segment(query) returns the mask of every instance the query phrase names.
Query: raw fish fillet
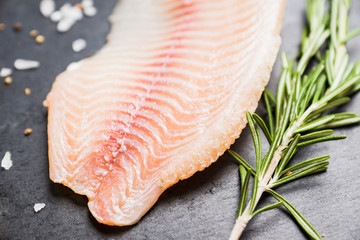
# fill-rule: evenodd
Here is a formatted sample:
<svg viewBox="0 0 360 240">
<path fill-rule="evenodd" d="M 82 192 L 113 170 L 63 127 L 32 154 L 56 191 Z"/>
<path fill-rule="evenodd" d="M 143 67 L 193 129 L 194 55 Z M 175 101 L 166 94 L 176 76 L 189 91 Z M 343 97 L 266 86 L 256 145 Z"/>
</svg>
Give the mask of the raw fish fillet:
<svg viewBox="0 0 360 240">
<path fill-rule="evenodd" d="M 152 207 L 162 193 L 173 184 L 202 170 L 218 159 L 240 134 L 246 123 L 246 111 L 254 111 L 268 79 L 280 45 L 279 34 L 284 5 L 282 0 L 120 0 L 110 18 L 112 29 L 108 37 L 108 43 L 95 55 L 69 66 L 67 70 L 58 76 L 47 99 L 49 109 L 48 122 L 50 178 L 71 188 L 77 193 L 86 195 L 89 199 L 88 206 L 94 217 L 101 223 L 120 226 L 134 224 Z"/>
</svg>

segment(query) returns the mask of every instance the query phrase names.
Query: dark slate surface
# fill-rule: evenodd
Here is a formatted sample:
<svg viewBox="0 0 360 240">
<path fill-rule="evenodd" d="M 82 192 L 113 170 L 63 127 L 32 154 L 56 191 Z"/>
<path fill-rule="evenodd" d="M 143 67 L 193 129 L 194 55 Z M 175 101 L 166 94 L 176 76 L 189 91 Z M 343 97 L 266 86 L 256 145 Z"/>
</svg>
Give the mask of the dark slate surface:
<svg viewBox="0 0 360 240">
<path fill-rule="evenodd" d="M 69 63 L 83 58 L 94 53 L 104 44 L 109 27 L 107 18 L 117 0 L 95 1 L 99 11 L 96 17 L 83 19 L 67 34 L 58 34 L 55 29 L 55 25 L 40 15 L 38 7 L 39 0 L 0 0 L 0 22 L 7 23 L 7 29 L 0 33 L 0 67 L 9 67 L 17 57 L 38 60 L 42 63 L 40 69 L 28 71 L 15 71 L 13 75 L 14 83 L 8 87 L 0 83 L 0 160 L 8 150 L 12 153 L 13 167 L 8 171 L 0 169 L 0 239 L 176 239 L 227 239 L 235 220 L 239 195 L 237 167 L 233 160 L 226 154 L 209 168 L 174 186 L 164 193 L 156 204 L 142 219 L 138 224 L 128 227 L 110 227 L 97 223 L 88 211 L 86 197 L 78 195 L 62 185 L 52 183 L 48 176 L 46 117 L 47 113 L 42 104 L 57 74 L 63 71 Z M 349 135 L 346 140 L 310 147 L 296 156 L 298 160 L 331 152 L 332 156 L 330 167 L 326 173 L 306 178 L 277 189 L 301 211 L 326 239 L 360 239 L 360 194 L 359 190 L 360 178 L 360 159 L 359 154 L 360 126 L 337 130 L 337 133 Z M 256 216 L 249 224 L 242 238 L 256 240 L 261 239 L 307 239 L 285 210 L 276 209 Z M 282 49 L 294 56 L 298 47 L 304 15 L 304 1 L 288 0 L 282 33 L 283 39 Z M 253 158 L 252 141 L 246 129 L 241 138 L 233 146 L 242 156 Z M 73 53 L 71 49 L 71 41 L 81 37 L 88 41 L 88 48 L 80 53 Z M 39 46 L 27 35 L 34 27 L 47 37 L 45 44 Z M 360 22 L 360 0 L 353 3 L 350 20 L 353 27 Z M 353 59 L 360 59 L 360 37 L 349 42 L 349 48 Z M 346 105 L 342 110 L 360 113 L 360 96 L 356 95 L 352 102 Z M 279 76 L 280 65 L 277 61 L 270 84 L 273 89 Z M 22 22 L 24 31 L 16 33 L 10 28 L 14 22 Z M 32 206 L 38 202 L 43 202 L 47 205 L 42 211 L 35 213 Z M 30 136 L 24 137 L 23 130 L 29 126 L 34 130 Z M 32 88 L 32 96 L 25 96 L 24 91 L 26 87 Z M 261 203 L 267 203 L 274 200 L 266 196 Z M 58 5 L 63 4 L 64 0 L 57 0 Z M 258 113 L 264 112 L 261 105 Z"/>
</svg>

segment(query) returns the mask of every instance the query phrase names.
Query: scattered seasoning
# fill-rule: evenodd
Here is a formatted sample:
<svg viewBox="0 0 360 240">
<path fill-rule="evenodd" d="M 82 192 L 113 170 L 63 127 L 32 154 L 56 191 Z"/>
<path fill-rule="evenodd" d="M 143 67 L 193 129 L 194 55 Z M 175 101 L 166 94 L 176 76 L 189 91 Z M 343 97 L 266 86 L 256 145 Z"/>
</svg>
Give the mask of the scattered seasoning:
<svg viewBox="0 0 360 240">
<path fill-rule="evenodd" d="M 11 153 L 8 151 L 7 151 L 4 156 L 1 162 L 1 167 L 5 169 L 5 170 L 9 170 L 12 167 L 13 163 L 11 159 Z"/>
<path fill-rule="evenodd" d="M 63 14 L 59 11 L 55 11 L 51 14 L 50 19 L 52 22 L 58 22 L 63 18 Z"/>
<path fill-rule="evenodd" d="M 12 73 L 12 69 L 8 68 L 1 68 L 0 73 L 0 77 L 6 77 L 11 75 Z"/>
<path fill-rule="evenodd" d="M 32 133 L 32 129 L 31 128 L 27 128 L 26 130 L 25 128 L 24 135 L 26 135 L 26 136 Z"/>
<path fill-rule="evenodd" d="M 0 31 L 4 31 L 6 29 L 6 25 L 4 23 L 0 23 Z"/>
<path fill-rule="evenodd" d="M 79 52 L 85 49 L 87 45 L 87 42 L 83 39 L 79 39 L 75 40 L 72 44 L 72 48 L 74 52 Z"/>
<path fill-rule="evenodd" d="M 57 31 L 62 33 L 69 31 L 74 24 L 78 21 L 82 19 L 84 14 L 88 17 L 92 17 L 97 14 L 97 10 L 94 6 L 93 0 L 84 0 L 80 3 L 73 5 L 68 2 L 61 6 L 59 10 L 56 10 L 55 1 L 53 0 L 41 0 L 40 5 L 40 10 L 45 17 L 48 18 L 53 22 L 57 23 Z"/>
<path fill-rule="evenodd" d="M 95 7 L 91 6 L 91 7 L 84 8 L 84 12 L 85 16 L 90 17 L 94 17 L 97 13 L 97 9 Z"/>
<path fill-rule="evenodd" d="M 38 212 L 43 209 L 46 205 L 45 203 L 36 203 L 34 206 L 34 211 L 37 212 Z"/>
<path fill-rule="evenodd" d="M 37 61 L 21 59 L 16 59 L 14 63 L 14 67 L 18 70 L 25 70 L 37 68 L 40 66 L 40 63 Z"/>
<path fill-rule="evenodd" d="M 93 0 L 83 0 L 81 4 L 83 8 L 84 14 L 85 16 L 89 17 L 93 17 L 97 14 L 97 10 L 94 6 Z"/>
<path fill-rule="evenodd" d="M 55 1 L 53 0 L 41 0 L 40 5 L 40 11 L 44 17 L 48 18 L 55 10 Z"/>
<path fill-rule="evenodd" d="M 35 38 L 35 42 L 38 44 L 43 44 L 45 41 L 45 37 L 43 35 L 39 35 Z"/>
<path fill-rule="evenodd" d="M 31 90 L 29 88 L 25 88 L 25 93 L 27 96 L 31 95 Z"/>
<path fill-rule="evenodd" d="M 29 32 L 30 37 L 34 38 L 38 36 L 39 34 L 38 30 L 34 29 Z"/>
<path fill-rule="evenodd" d="M 58 33 L 59 32 L 61 33 L 69 31 L 71 28 L 75 23 L 76 22 L 68 19 L 63 19 L 61 20 L 60 20 L 57 26 Z"/>
<path fill-rule="evenodd" d="M 5 78 L 4 81 L 6 85 L 8 85 L 12 84 L 12 78 L 9 76 Z"/>
<path fill-rule="evenodd" d="M 81 5 L 85 8 L 93 6 L 93 0 L 82 0 L 82 1 Z"/>
<path fill-rule="evenodd" d="M 288 176 L 292 174 L 292 172 L 291 171 L 287 171 L 285 174 L 285 176 Z"/>
<path fill-rule="evenodd" d="M 322 234 L 321 237 L 325 237 L 325 234 Z"/>
<path fill-rule="evenodd" d="M 18 22 L 13 25 L 13 30 L 18 32 L 22 30 L 22 24 Z"/>
<path fill-rule="evenodd" d="M 62 19 L 58 22 L 57 29 L 60 32 L 66 32 L 70 30 L 71 28 L 75 23 L 83 18 L 83 14 L 81 10 L 78 8 L 68 3 L 65 3 L 60 9 L 60 11 L 62 15 Z"/>
</svg>

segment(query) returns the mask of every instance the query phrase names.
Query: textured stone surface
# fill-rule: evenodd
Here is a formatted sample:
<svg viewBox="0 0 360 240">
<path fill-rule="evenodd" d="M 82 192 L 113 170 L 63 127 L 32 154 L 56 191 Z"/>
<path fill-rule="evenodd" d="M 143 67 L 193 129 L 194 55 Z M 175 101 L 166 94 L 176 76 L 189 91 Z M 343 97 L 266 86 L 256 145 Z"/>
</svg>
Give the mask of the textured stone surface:
<svg viewBox="0 0 360 240">
<path fill-rule="evenodd" d="M 156 204 L 142 219 L 138 224 L 128 227 L 111 227 L 99 224 L 88 211 L 86 197 L 75 194 L 70 189 L 50 181 L 48 175 L 46 123 L 46 109 L 41 106 L 57 74 L 63 71 L 70 62 L 76 61 L 94 53 L 104 44 L 110 26 L 106 20 L 117 0 L 95 1 L 99 14 L 93 18 L 86 18 L 75 25 L 70 32 L 63 34 L 56 33 L 56 25 L 41 16 L 38 6 L 40 0 L 0 0 L 0 22 L 7 24 L 7 29 L 0 33 L 0 67 L 10 67 L 16 58 L 34 59 L 41 62 L 41 68 L 34 70 L 13 72 L 13 85 L 7 86 L 0 84 L 0 159 L 8 151 L 12 152 L 13 167 L 7 171 L 0 169 L 0 239 L 176 239 L 227 239 L 235 219 L 239 194 L 237 166 L 227 153 L 206 170 L 174 186 L 164 193 Z M 360 182 L 360 150 L 358 146 L 360 139 L 360 126 L 337 130 L 337 134 L 345 134 L 349 137 L 344 141 L 321 144 L 308 148 L 296 156 L 296 160 L 332 153 L 331 163 L 326 173 L 306 178 L 279 188 L 279 192 L 297 207 L 326 239 L 360 239 L 360 192 L 358 191 Z M 242 239 L 276 239 L 280 240 L 295 239 L 306 239 L 306 235 L 300 230 L 284 209 L 277 209 L 256 216 L 249 224 Z M 287 50 L 292 57 L 296 54 L 304 18 L 304 1 L 288 0 L 282 33 L 283 39 L 282 50 Z M 252 140 L 247 129 L 232 148 L 248 159 L 254 157 Z M 74 53 L 71 47 L 72 41 L 78 38 L 87 39 L 88 47 L 82 53 Z M 348 44 L 353 60 L 360 59 L 360 38 L 358 37 Z M 354 1 L 350 20 L 353 27 L 360 22 L 360 1 Z M 42 45 L 35 44 L 28 34 L 31 29 L 38 29 L 46 38 L 46 42 Z M 341 109 L 360 113 L 358 94 L 352 102 Z M 274 89 L 279 75 L 280 65 L 277 61 L 269 87 Z M 45 202 L 47 206 L 36 214 L 33 209 L 34 203 Z M 14 22 L 22 22 L 23 30 L 18 33 L 11 30 Z M 33 128 L 33 133 L 25 137 L 23 133 L 25 128 Z M 31 88 L 32 94 L 26 97 L 23 90 L 27 87 Z M 275 200 L 265 196 L 261 204 L 268 203 Z M 64 0 L 58 0 L 57 5 L 64 4 Z M 259 106 L 259 113 L 263 113 L 263 108 Z"/>
</svg>

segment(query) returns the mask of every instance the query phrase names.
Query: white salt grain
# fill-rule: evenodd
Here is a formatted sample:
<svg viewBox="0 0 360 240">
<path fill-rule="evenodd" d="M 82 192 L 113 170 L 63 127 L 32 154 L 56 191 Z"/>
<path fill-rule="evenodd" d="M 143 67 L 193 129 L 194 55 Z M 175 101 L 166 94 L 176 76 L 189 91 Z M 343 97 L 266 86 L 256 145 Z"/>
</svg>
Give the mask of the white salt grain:
<svg viewBox="0 0 360 240">
<path fill-rule="evenodd" d="M 5 169 L 5 170 L 9 170 L 12 167 L 13 163 L 11 159 L 11 154 L 10 152 L 6 152 L 1 162 L 1 167 Z"/>
<path fill-rule="evenodd" d="M 11 75 L 12 73 L 12 69 L 8 68 L 2 68 L 0 71 L 0 77 L 6 77 Z"/>
<path fill-rule="evenodd" d="M 81 5 L 84 7 L 82 8 L 92 7 L 93 5 L 93 0 L 83 0 L 81 3 Z"/>
<path fill-rule="evenodd" d="M 43 209 L 46 205 L 45 203 L 36 203 L 34 206 L 34 211 L 37 212 L 38 212 Z"/>
<path fill-rule="evenodd" d="M 97 13 L 97 9 L 95 7 L 91 6 L 89 7 L 84 7 L 84 12 L 85 16 L 90 17 L 94 17 Z"/>
<path fill-rule="evenodd" d="M 70 3 L 66 3 L 60 8 L 60 12 L 64 15 L 72 8 L 72 5 Z"/>
<path fill-rule="evenodd" d="M 89 17 L 93 17 L 97 14 L 97 10 L 94 6 L 93 0 L 83 0 L 81 4 L 83 8 L 84 14 L 85 16 Z"/>
<path fill-rule="evenodd" d="M 81 10 L 79 8 L 68 3 L 66 3 L 60 8 L 60 12 L 62 16 L 62 17 L 57 26 L 57 30 L 60 32 L 66 32 L 70 30 L 71 28 L 75 23 L 83 18 L 83 14 Z"/>
<path fill-rule="evenodd" d="M 21 59 L 16 59 L 14 63 L 14 67 L 18 70 L 25 70 L 37 68 L 40 66 L 40 63 L 37 61 Z"/>
<path fill-rule="evenodd" d="M 70 18 L 77 21 L 78 20 L 82 19 L 83 15 L 81 10 L 78 8 L 68 3 L 65 3 L 60 9 L 60 11 L 62 14 L 64 18 Z"/>
<path fill-rule="evenodd" d="M 72 43 L 72 47 L 74 52 L 79 52 L 85 49 L 87 45 L 87 42 L 83 39 L 78 39 L 76 40 Z"/>
<path fill-rule="evenodd" d="M 63 14 L 59 11 L 56 11 L 52 13 L 50 17 L 50 20 L 53 22 L 58 22 L 63 18 Z"/>
<path fill-rule="evenodd" d="M 43 16 L 47 17 L 51 17 L 50 16 L 55 10 L 55 1 L 53 0 L 41 0 L 40 5 L 40 10 Z"/>
<path fill-rule="evenodd" d="M 76 21 L 81 20 L 83 18 L 83 14 L 81 10 L 77 7 L 73 6 L 66 14 L 66 17 L 74 19 Z"/>
<path fill-rule="evenodd" d="M 64 18 L 60 20 L 57 26 L 58 33 L 59 32 L 66 32 L 70 30 L 73 25 L 77 22 L 72 19 L 66 18 Z"/>
</svg>

